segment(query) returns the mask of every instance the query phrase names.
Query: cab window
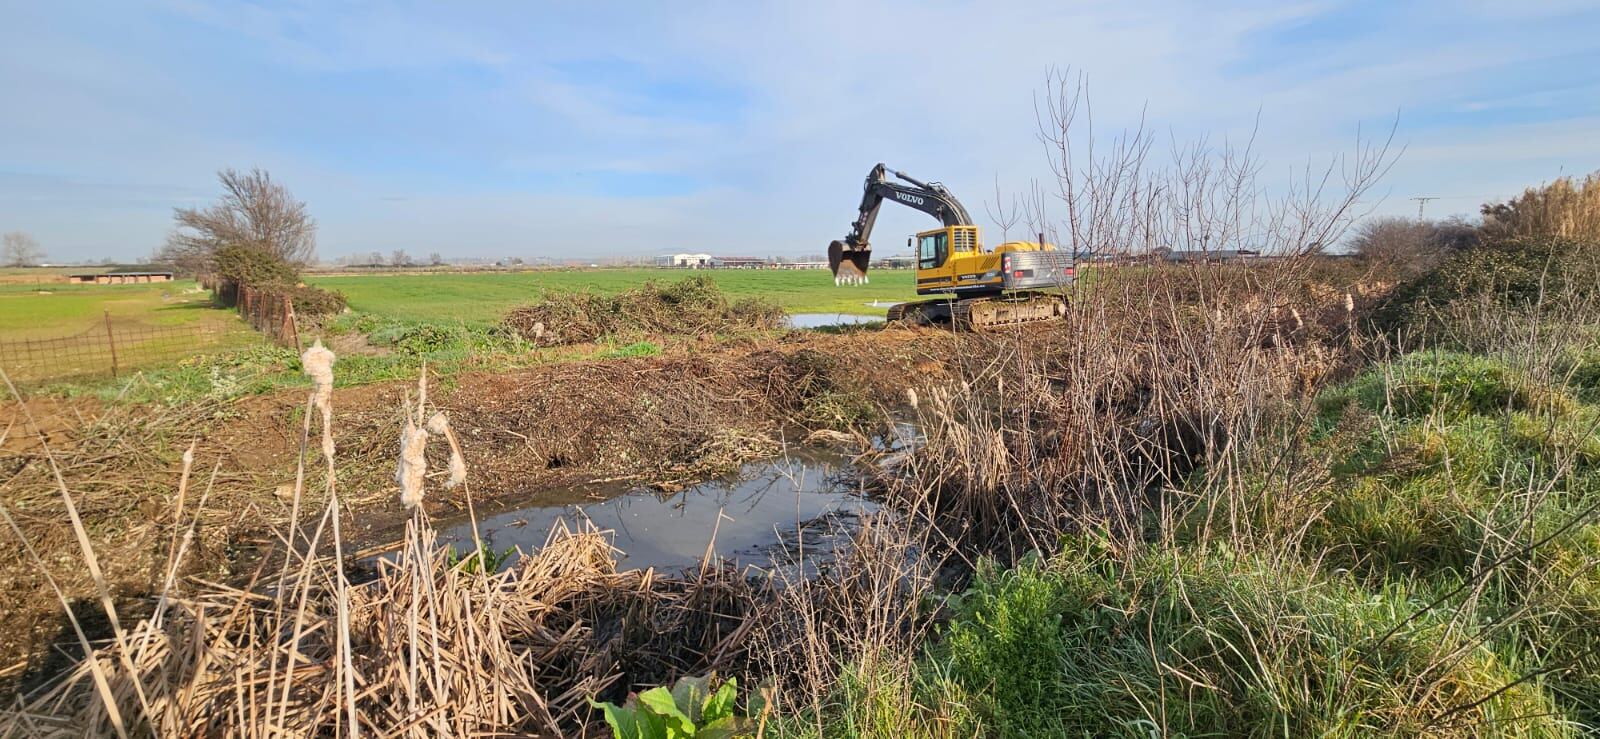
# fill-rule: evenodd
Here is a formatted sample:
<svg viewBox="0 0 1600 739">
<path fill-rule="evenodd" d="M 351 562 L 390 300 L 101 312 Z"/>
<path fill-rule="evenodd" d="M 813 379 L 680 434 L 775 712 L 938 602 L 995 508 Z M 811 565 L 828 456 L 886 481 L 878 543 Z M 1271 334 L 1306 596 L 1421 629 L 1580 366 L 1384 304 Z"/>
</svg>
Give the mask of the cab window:
<svg viewBox="0 0 1600 739">
<path fill-rule="evenodd" d="M 937 233 L 921 236 L 919 240 L 918 255 L 920 269 L 932 269 L 942 266 L 948 254 L 948 237 L 946 232 Z"/>
</svg>

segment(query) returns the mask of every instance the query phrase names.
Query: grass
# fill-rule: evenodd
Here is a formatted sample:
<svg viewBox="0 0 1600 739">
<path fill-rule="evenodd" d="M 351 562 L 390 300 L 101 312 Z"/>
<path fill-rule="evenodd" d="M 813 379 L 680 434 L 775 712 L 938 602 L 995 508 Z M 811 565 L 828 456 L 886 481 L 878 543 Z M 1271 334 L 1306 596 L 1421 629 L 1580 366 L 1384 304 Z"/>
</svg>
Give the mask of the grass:
<svg viewBox="0 0 1600 739">
<path fill-rule="evenodd" d="M 0 284 L 0 341 L 67 337 L 102 326 L 108 312 L 114 324 L 146 326 L 229 325 L 239 323 L 232 311 L 212 308 L 209 293 L 188 292 L 196 287 L 193 282 L 179 281 L 170 283 L 122 285 L 93 285 L 47 284 L 42 287 L 23 284 Z"/>
<path fill-rule="evenodd" d="M 595 269 L 501 273 L 448 273 L 309 277 L 311 284 L 345 293 L 353 313 L 336 318 L 326 329 L 332 334 L 356 332 L 369 335 L 372 344 L 392 350 L 391 356 L 352 357 L 341 384 L 358 384 L 408 375 L 423 358 L 442 371 L 468 366 L 512 368 L 523 365 L 512 356 L 528 349 L 494 330 L 508 309 L 540 300 L 547 294 L 583 290 L 612 295 L 653 280 L 671 284 L 697 275 L 711 278 L 731 302 L 750 297 L 771 300 L 790 313 L 817 312 L 882 315 L 887 308 L 866 305 L 875 300 L 887 303 L 915 298 L 911 271 L 878 271 L 872 287 L 840 288 L 822 271 L 733 270 L 694 272 L 660 269 Z M 116 326 L 201 326 L 230 330 L 243 328 L 234 312 L 213 308 L 208 294 L 196 291 L 192 281 L 135 285 L 76 285 L 61 283 L 0 283 L 0 341 L 71 337 L 101 328 L 107 312 Z M 198 357 L 152 367 L 147 383 L 125 398 L 137 401 L 231 396 L 235 387 L 259 391 L 303 385 L 292 361 L 247 340 L 245 351 L 226 356 Z M 54 388 L 58 392 L 117 397 L 126 381 L 77 381 Z M 647 356 L 661 351 L 638 342 L 611 348 L 607 356 Z M 231 340 L 212 348 L 227 348 L 240 344 Z"/>
<path fill-rule="evenodd" d="M 1554 376 L 1520 356 L 1429 350 L 1399 356 L 1291 404 L 1305 414 L 1299 423 L 1283 408 L 1277 422 L 1294 442 L 1268 432 L 1264 469 L 1253 469 L 1248 452 L 1179 482 L 1186 506 L 1173 515 L 1150 511 L 1141 527 L 1172 534 L 1125 539 L 1097 526 L 1071 534 L 1053 528 L 1045 554 L 981 565 L 970 587 L 941 599 L 949 621 L 918 646 L 912 667 L 879 675 L 882 654 L 871 652 L 844 665 L 826 698 L 777 735 L 1074 737 L 1079 736 L 1579 736 L 1600 724 L 1600 525 L 1600 406 L 1593 402 L 1585 348 L 1560 356 Z M 1039 500 L 1036 488 L 1003 488 L 978 494 Z M 1306 460 L 1304 483 L 1282 468 L 1290 458 Z M 948 407 L 933 396 L 921 418 L 945 415 Z M 984 426 L 967 420 L 964 442 L 985 436 Z M 927 446 L 938 442 L 938 427 L 924 423 Z"/>
<path fill-rule="evenodd" d="M 1600 498 L 1600 406 L 1574 397 L 1585 390 L 1581 375 L 1556 386 L 1541 386 L 1509 358 L 1431 352 L 1411 354 L 1322 394 L 1324 408 L 1335 407 L 1339 426 L 1365 430 L 1329 436 L 1317 449 L 1336 461 L 1325 512 L 1306 524 L 1307 546 L 1328 569 L 1350 572 L 1375 587 L 1393 583 L 1412 583 L 1454 594 L 1438 604 L 1465 621 L 1476 616 L 1503 655 L 1524 655 L 1553 668 L 1546 685 L 1560 707 L 1588 725 L 1600 725 L 1600 637 L 1580 625 L 1600 622 L 1600 525 L 1594 522 Z"/>
<path fill-rule="evenodd" d="M 1574 736 L 1600 722 L 1600 576 L 1600 434 L 1600 407 L 1576 398 L 1586 380 L 1576 372 L 1569 384 L 1542 385 L 1512 358 L 1427 351 L 1385 362 L 1318 394 L 1308 457 L 1328 461 L 1310 520 L 1294 518 L 1279 532 L 1270 516 L 1240 515 L 1233 523 L 1257 528 L 1251 537 L 1188 536 L 1126 544 L 1093 532 L 1062 535 L 1060 550 L 1007 567 L 984 563 L 970 588 L 944 601 L 953 618 L 923 649 L 912 674 L 889 676 L 878 684 L 902 683 L 912 709 L 885 712 L 857 685 L 862 666 L 850 665 L 835 686 L 821 734 L 1036 737 L 1115 736 L 1481 736 Z M 1295 541 L 1296 556 L 1242 542 Z M 1185 525 L 1204 527 L 1205 508 L 1195 507 Z"/>
<path fill-rule="evenodd" d="M 957 617 L 927 661 L 945 664 L 944 674 L 977 698 L 978 716 L 997 736 L 1354 736 L 1477 735 L 1434 719 L 1463 698 L 1483 695 L 1515 679 L 1519 663 L 1448 629 L 1438 616 L 1401 623 L 1415 607 L 1415 594 L 1398 584 L 1369 591 L 1348 578 L 1219 551 L 1144 552 L 1127 561 L 1111 555 L 1101 541 L 1074 539 L 1049 560 L 1008 570 L 987 569 L 957 606 Z M 1550 695 L 1528 684 L 1487 702 L 1460 720 L 1471 726 L 1511 717 L 1541 716 L 1509 726 L 1506 736 L 1560 735 Z M 1463 655 L 1453 665 L 1440 668 L 1436 656 L 1460 648 Z M 1380 643 L 1378 638 L 1395 627 L 1396 635 Z"/>
<path fill-rule="evenodd" d="M 342 352 L 337 384 L 344 387 L 414 376 L 423 362 L 443 376 L 466 370 L 513 370 L 537 364 L 580 358 L 623 359 L 657 356 L 666 352 L 679 329 L 671 325 L 673 318 L 687 321 L 697 341 L 714 332 L 721 339 L 733 340 L 766 332 L 774 317 L 772 303 L 741 298 L 749 307 L 734 306 L 736 321 L 723 314 L 725 296 L 681 282 L 666 283 L 666 295 L 636 293 L 628 305 L 645 313 L 620 316 L 626 325 L 648 314 L 670 325 L 643 325 L 587 338 L 570 346 L 546 346 L 501 323 L 499 313 L 489 323 L 447 311 L 422 321 L 367 311 L 350 312 L 327 319 L 320 326 L 302 325 L 302 340 L 307 344 L 318 338 L 334 346 L 353 341 L 369 351 Z M 165 366 L 153 367 L 136 378 L 60 382 L 44 390 L 53 394 L 94 396 L 104 400 L 174 404 L 194 400 L 220 400 L 290 388 L 307 387 L 294 351 L 260 343 L 239 351 L 193 356 Z M 545 321 L 580 321 L 591 307 L 579 300 L 577 315 L 546 317 Z"/>
<path fill-rule="evenodd" d="M 649 281 L 675 281 L 693 275 L 711 276 L 731 301 L 753 296 L 773 300 L 790 313 L 814 312 L 883 315 L 887 308 L 867 305 L 874 301 L 889 303 L 915 299 L 913 270 L 886 270 L 871 272 L 872 284 L 863 287 L 845 288 L 835 286 L 828 272 L 817 270 L 714 270 L 699 272 L 667 269 L 621 268 L 609 269 L 528 271 L 511 273 L 462 273 L 343 275 L 309 275 L 308 283 L 345 294 L 352 310 L 408 321 L 430 321 L 445 316 L 473 325 L 495 324 L 508 309 L 539 300 L 546 292 L 588 290 L 610 295 Z"/>
</svg>

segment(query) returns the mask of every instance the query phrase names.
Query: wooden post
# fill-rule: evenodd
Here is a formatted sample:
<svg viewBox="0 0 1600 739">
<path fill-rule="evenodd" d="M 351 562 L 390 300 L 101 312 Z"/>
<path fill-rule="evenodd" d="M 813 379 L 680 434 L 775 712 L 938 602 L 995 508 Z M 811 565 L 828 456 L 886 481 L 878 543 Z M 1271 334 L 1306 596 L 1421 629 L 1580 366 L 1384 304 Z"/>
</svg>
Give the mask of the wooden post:
<svg viewBox="0 0 1600 739">
<path fill-rule="evenodd" d="M 284 325 L 287 331 L 293 336 L 294 344 L 298 352 L 304 354 L 304 349 L 298 334 L 298 326 L 291 298 L 285 294 L 282 298 L 284 313 Z"/>
<path fill-rule="evenodd" d="M 118 377 L 118 365 L 114 339 L 109 311 L 108 310 L 103 313 L 107 337 L 110 350 L 111 370 L 114 379 Z"/>
</svg>

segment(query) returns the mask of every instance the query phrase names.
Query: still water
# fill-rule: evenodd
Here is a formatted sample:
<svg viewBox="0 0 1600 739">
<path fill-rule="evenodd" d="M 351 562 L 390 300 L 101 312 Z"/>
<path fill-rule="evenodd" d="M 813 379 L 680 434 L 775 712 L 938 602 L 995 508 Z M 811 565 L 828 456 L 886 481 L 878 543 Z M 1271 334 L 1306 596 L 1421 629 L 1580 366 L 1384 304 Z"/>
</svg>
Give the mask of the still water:
<svg viewBox="0 0 1600 739">
<path fill-rule="evenodd" d="M 745 465 L 738 474 L 668 493 L 642 488 L 600 486 L 540 492 L 541 505 L 480 514 L 480 533 L 486 546 L 498 551 L 513 547 L 529 552 L 539 549 L 559 520 L 571 527 L 587 519 L 600 529 L 614 531 L 614 546 L 623 552 L 621 567 L 675 569 L 697 565 L 707 553 L 763 568 L 777 560 L 783 567 L 796 564 L 803 549 L 808 571 L 813 554 L 825 557 L 835 544 L 845 541 L 859 516 L 877 508 L 856 490 L 847 460 L 838 455 L 806 449 L 772 460 Z M 441 539 L 464 552 L 472 548 L 471 522 L 462 518 L 440 527 Z"/>
<path fill-rule="evenodd" d="M 788 324 L 791 328 L 802 329 L 820 328 L 834 326 L 875 324 L 884 322 L 884 318 L 880 316 L 875 316 L 839 313 L 796 313 L 788 316 Z"/>
</svg>

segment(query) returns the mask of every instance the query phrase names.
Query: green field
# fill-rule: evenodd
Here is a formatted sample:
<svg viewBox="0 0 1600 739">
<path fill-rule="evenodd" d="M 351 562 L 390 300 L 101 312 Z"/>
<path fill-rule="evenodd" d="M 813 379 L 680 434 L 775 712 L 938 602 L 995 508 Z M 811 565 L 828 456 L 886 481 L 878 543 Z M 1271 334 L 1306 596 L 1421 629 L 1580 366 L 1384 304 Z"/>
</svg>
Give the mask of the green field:
<svg viewBox="0 0 1600 739">
<path fill-rule="evenodd" d="M 789 313 L 843 313 L 882 316 L 888 304 L 915 298 L 912 271 L 886 270 L 873 273 L 871 285 L 837 288 L 828 273 L 818 270 L 727 270 L 692 273 L 684 270 L 621 268 L 611 269 L 530 271 L 511 273 L 461 273 L 337 275 L 309 275 L 307 282 L 344 293 L 352 310 L 408 321 L 492 324 L 512 307 L 540 300 L 547 292 L 585 290 L 614 294 L 649 280 L 674 281 L 698 274 L 713 278 L 731 298 L 762 297 L 775 301 Z M 212 308 L 207 293 L 195 292 L 193 281 L 134 285 L 75 285 L 59 283 L 0 283 L 0 340 L 53 338 L 74 335 L 101 325 L 107 312 L 117 325 L 167 326 L 238 321 L 231 311 Z"/>
<path fill-rule="evenodd" d="M 189 280 L 168 283 L 124 285 L 78 285 L 59 283 L 32 284 L 16 283 L 0 284 L 0 340 L 57 338 L 79 334 L 92 328 L 101 327 L 108 312 L 114 325 L 175 326 L 206 324 L 239 324 L 233 312 L 212 307 L 209 293 L 193 292 L 197 285 Z"/>
<path fill-rule="evenodd" d="M 603 293 L 615 293 L 651 280 L 663 281 L 680 280 L 695 274 L 710 276 L 731 298 L 762 297 L 775 301 L 790 313 L 844 313 L 883 316 L 888 304 L 915 298 L 913 270 L 885 270 L 872 273 L 869 286 L 835 287 L 830 274 L 821 270 L 714 270 L 696 273 L 678 269 L 622 268 L 616 269 L 530 271 L 511 273 L 444 273 L 422 274 L 316 275 L 306 278 L 310 284 L 343 292 L 353 310 L 416 321 L 460 320 L 470 324 L 490 324 L 512 307 L 537 301 L 548 291 L 592 290 Z"/>
</svg>

